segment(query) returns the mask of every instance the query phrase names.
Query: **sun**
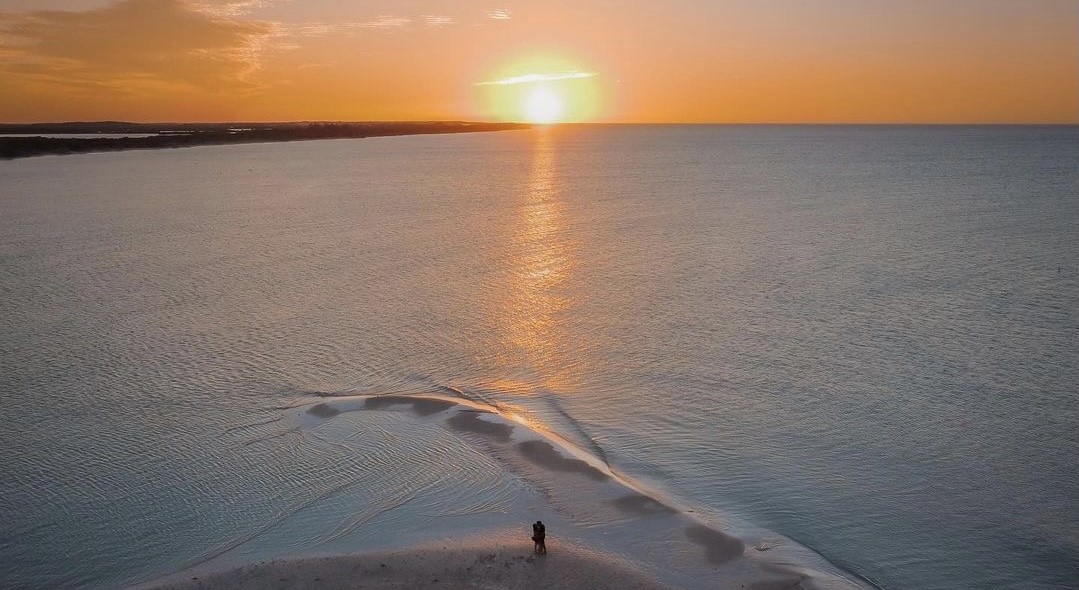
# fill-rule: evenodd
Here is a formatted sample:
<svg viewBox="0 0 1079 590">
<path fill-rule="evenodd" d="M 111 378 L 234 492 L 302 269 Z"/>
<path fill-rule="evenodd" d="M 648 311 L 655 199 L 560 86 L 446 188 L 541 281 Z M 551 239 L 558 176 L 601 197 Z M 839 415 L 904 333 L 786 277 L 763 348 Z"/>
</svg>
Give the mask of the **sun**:
<svg viewBox="0 0 1079 590">
<path fill-rule="evenodd" d="M 546 54 L 529 54 L 505 60 L 500 67 L 494 68 L 486 79 L 474 84 L 482 101 L 479 109 L 484 115 L 502 120 L 546 125 L 550 124 L 594 121 L 599 114 L 600 96 L 599 74 L 568 58 Z"/>
<path fill-rule="evenodd" d="M 562 118 L 564 111 L 563 99 L 553 89 L 545 87 L 537 87 L 529 90 L 523 98 L 521 109 L 526 122 L 537 124 L 550 124 L 559 122 Z"/>
</svg>

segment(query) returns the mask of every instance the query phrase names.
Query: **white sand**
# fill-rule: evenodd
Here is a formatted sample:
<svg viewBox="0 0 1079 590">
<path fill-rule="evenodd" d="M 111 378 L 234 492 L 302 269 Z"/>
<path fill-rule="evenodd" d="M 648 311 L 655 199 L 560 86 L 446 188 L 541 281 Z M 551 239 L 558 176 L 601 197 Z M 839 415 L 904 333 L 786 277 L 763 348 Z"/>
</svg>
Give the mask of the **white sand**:
<svg viewBox="0 0 1079 590">
<path fill-rule="evenodd" d="M 469 589 L 486 590 L 533 589 L 552 590 L 565 589 L 626 590 L 666 588 L 653 578 L 627 561 L 580 546 L 549 541 L 547 555 L 533 555 L 531 542 L 508 540 L 499 534 L 498 540 L 474 541 L 455 546 L 443 542 L 400 551 L 342 556 L 273 561 L 212 574 L 190 574 L 163 584 L 147 586 L 156 590 L 194 590 L 198 589 L 263 590 L 430 589 L 448 590 Z"/>
</svg>

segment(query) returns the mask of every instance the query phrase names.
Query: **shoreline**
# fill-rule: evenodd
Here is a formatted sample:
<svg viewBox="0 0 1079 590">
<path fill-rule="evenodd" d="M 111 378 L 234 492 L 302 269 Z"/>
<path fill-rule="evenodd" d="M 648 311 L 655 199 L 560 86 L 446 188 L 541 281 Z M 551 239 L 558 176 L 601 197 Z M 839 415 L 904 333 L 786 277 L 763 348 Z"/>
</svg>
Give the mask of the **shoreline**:
<svg viewBox="0 0 1079 590">
<path fill-rule="evenodd" d="M 193 562 L 139 581 L 128 590 L 291 589 L 343 590 L 347 588 L 471 588 L 493 590 L 516 588 L 721 588 L 767 590 L 786 588 L 848 590 L 873 587 L 872 583 L 835 568 L 813 552 L 779 536 L 703 519 L 661 496 L 655 496 L 571 444 L 506 417 L 495 407 L 432 393 L 325 398 L 290 408 L 286 420 L 299 432 L 320 432 L 324 440 L 333 440 L 333 434 L 387 430 L 387 425 L 406 426 L 420 437 L 426 428 L 448 429 L 504 464 L 510 474 L 543 489 L 519 491 L 497 514 L 476 514 L 452 524 L 438 519 L 429 502 L 443 503 L 460 492 L 442 489 L 437 498 L 409 498 L 415 504 L 392 519 L 371 520 L 400 505 L 392 497 L 388 508 L 377 507 L 379 492 L 368 493 L 329 512 L 305 514 L 306 523 L 317 522 L 344 532 L 316 544 L 280 551 L 293 542 L 285 524 L 276 540 L 265 538 L 261 548 L 249 546 L 245 552 L 212 552 Z M 526 523 L 539 518 L 548 523 L 550 554 L 534 556 Z M 352 513 L 368 514 L 368 534 L 334 545 L 330 543 L 350 531 L 338 523 L 355 519 Z M 574 515 L 584 515 L 592 524 L 583 526 Z"/>
<path fill-rule="evenodd" d="M 386 432 L 391 424 L 421 435 L 428 429 L 447 429 L 506 466 L 507 473 L 540 489 L 521 488 L 503 508 L 486 515 L 475 513 L 451 524 L 430 508 L 475 490 L 440 489 L 434 498 L 411 497 L 412 508 L 397 511 L 404 504 L 372 490 L 328 510 L 306 512 L 303 524 L 342 532 L 330 536 L 305 534 L 321 542 L 296 545 L 288 524 L 282 523 L 277 535 L 267 537 L 237 553 L 235 544 L 175 568 L 128 581 L 127 590 L 251 590 L 442 589 L 508 590 L 520 588 L 615 589 L 649 589 L 852 590 L 875 587 L 869 582 L 836 568 L 810 550 L 780 536 L 704 519 L 662 496 L 654 496 L 623 475 L 559 437 L 533 429 L 480 402 L 429 393 L 323 398 L 291 407 L 285 417 L 290 431 L 319 433 L 323 441 L 334 441 L 334 433 Z M 548 555 L 534 556 L 527 523 L 538 518 L 548 523 Z M 358 515 L 365 520 L 369 534 L 345 539 Z M 392 509 L 395 518 L 378 519 Z"/>
<path fill-rule="evenodd" d="M 187 126 L 177 132 L 171 125 L 135 125 L 119 128 L 121 133 L 143 134 L 150 133 L 155 135 L 136 137 L 48 137 L 43 135 L 10 137 L 0 133 L 0 158 L 5 160 L 50 155 L 64 155 L 144 149 L 166 149 L 201 146 L 336 139 L 356 139 L 376 137 L 433 134 L 485 132 L 528 129 L 529 125 L 517 123 L 436 122 L 393 122 L 389 123 L 290 123 L 263 125 L 252 128 L 237 128 L 238 124 L 222 124 Z M 64 132 L 64 127 L 43 127 L 30 125 L 25 128 L 6 126 L 5 133 L 86 133 L 86 128 L 80 126 Z M 116 126 L 90 128 L 89 133 L 116 133 Z"/>
</svg>

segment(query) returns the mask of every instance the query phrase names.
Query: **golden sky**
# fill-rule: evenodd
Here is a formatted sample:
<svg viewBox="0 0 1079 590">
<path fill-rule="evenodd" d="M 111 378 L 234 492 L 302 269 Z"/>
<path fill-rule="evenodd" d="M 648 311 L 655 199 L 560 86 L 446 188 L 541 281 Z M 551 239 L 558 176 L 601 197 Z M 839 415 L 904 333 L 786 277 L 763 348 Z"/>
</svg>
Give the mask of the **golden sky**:
<svg viewBox="0 0 1079 590">
<path fill-rule="evenodd" d="M 0 0 L 0 122 L 83 120 L 186 121 L 515 119 L 617 122 L 822 123 L 1079 122 L 1079 0 L 1055 0 L 363 0 Z"/>
</svg>

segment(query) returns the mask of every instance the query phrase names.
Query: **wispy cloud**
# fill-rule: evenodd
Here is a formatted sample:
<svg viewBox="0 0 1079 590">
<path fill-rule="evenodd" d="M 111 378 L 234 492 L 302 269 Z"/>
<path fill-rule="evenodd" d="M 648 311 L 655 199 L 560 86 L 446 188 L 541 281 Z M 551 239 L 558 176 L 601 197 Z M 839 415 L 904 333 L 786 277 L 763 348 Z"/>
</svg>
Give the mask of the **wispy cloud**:
<svg viewBox="0 0 1079 590">
<path fill-rule="evenodd" d="M 381 15 L 369 21 L 351 22 L 312 22 L 289 24 L 279 24 L 276 29 L 275 36 L 283 39 L 282 43 L 287 46 L 287 38 L 310 37 L 321 37 L 335 35 L 353 36 L 361 32 L 374 30 L 381 31 L 393 31 L 407 27 L 414 22 L 411 18 L 393 15 Z"/>
<path fill-rule="evenodd" d="M 392 15 L 381 15 L 371 21 L 353 24 L 359 28 L 379 29 L 383 30 L 399 28 L 407 25 L 411 23 L 412 19 L 407 17 Z"/>
<path fill-rule="evenodd" d="M 440 15 L 422 15 L 421 17 L 427 27 L 442 27 L 450 25 L 454 23 L 454 19 L 452 17 Z"/>
<path fill-rule="evenodd" d="M 218 17 L 234 17 L 246 15 L 275 3 L 286 2 L 291 0 L 203 0 L 190 3 L 193 9 Z"/>
<path fill-rule="evenodd" d="M 0 14 L 0 74 L 30 84 L 72 91 L 97 88 L 122 93 L 136 92 L 141 89 L 158 90 L 165 87 L 210 90 L 234 89 L 253 86 L 246 76 L 259 68 L 259 53 L 275 28 L 270 24 L 217 17 L 196 9 L 182 0 L 123 0 L 104 8 L 82 12 L 50 11 Z"/>
<path fill-rule="evenodd" d="M 487 17 L 494 20 L 511 20 L 511 14 L 509 10 L 503 9 L 493 9 L 487 12 Z"/>
<path fill-rule="evenodd" d="M 478 86 L 489 85 L 504 85 L 523 84 L 540 82 L 594 77 L 598 74 L 594 72 L 575 72 L 545 73 L 536 73 L 510 77 L 499 80 L 479 82 L 474 85 Z"/>
</svg>

